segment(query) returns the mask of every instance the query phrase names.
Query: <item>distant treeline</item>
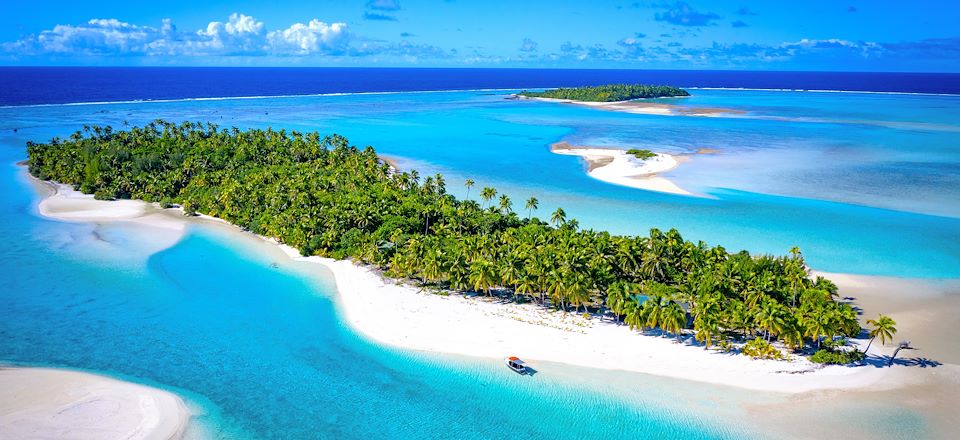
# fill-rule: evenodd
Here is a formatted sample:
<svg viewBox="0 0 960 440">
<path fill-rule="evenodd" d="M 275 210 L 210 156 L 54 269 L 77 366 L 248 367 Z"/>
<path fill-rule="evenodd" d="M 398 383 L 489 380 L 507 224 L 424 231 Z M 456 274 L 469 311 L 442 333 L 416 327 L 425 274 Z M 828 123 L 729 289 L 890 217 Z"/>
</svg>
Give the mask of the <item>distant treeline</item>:
<svg viewBox="0 0 960 440">
<path fill-rule="evenodd" d="M 356 148 L 342 136 L 268 130 L 220 129 L 212 124 L 175 124 L 160 121 L 119 132 L 107 127 L 89 127 L 66 138 L 28 146 L 30 173 L 39 178 L 69 184 L 100 199 L 130 198 L 183 206 L 186 214 L 209 214 L 300 249 L 303 254 L 352 259 L 377 266 L 389 276 L 413 280 L 425 287 L 496 294 L 560 309 L 607 313 L 635 329 L 657 329 L 678 337 L 689 332 L 705 344 L 731 348 L 734 341 L 749 341 L 744 352 L 760 357 L 779 357 L 781 352 L 766 342 L 778 339 L 793 350 L 837 344 L 861 331 L 854 308 L 836 300 L 837 287 L 824 277 L 811 278 L 798 248 L 786 256 L 752 255 L 745 251 L 731 253 L 722 247 L 684 240 L 678 231 L 652 229 L 646 236 L 622 236 L 582 228 L 559 208 L 549 215 L 549 224 L 533 216 L 539 205 L 535 197 L 527 198 L 518 215 L 510 198 L 488 187 L 479 191 L 479 201 L 470 198 L 473 181 L 466 181 L 467 198 L 462 201 L 447 193 L 445 179 L 439 174 L 422 178 L 416 171 L 396 172 L 380 160 L 372 147 Z"/>
<path fill-rule="evenodd" d="M 614 84 L 598 86 L 553 89 L 540 92 L 523 91 L 518 95 L 528 97 L 563 99 L 591 102 L 612 102 L 646 98 L 689 96 L 688 92 L 682 89 L 669 86 L 633 84 Z"/>
</svg>

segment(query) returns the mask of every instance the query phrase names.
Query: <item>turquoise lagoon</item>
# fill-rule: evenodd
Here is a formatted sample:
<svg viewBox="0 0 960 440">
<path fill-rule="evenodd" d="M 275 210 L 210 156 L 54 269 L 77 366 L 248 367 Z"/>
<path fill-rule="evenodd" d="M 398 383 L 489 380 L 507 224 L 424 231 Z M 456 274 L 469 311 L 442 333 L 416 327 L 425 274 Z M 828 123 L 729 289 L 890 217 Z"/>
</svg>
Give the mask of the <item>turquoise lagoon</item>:
<svg viewBox="0 0 960 440">
<path fill-rule="evenodd" d="M 679 229 L 686 238 L 756 252 L 783 254 L 792 246 L 800 246 L 812 267 L 824 271 L 907 277 L 960 278 L 960 100 L 960 96 L 762 91 L 695 90 L 692 98 L 661 100 L 691 107 L 729 108 L 747 112 L 733 117 L 674 117 L 620 113 L 559 104 L 510 100 L 504 91 L 364 94 L 276 98 L 205 100 L 0 108 L 0 126 L 11 148 L 19 149 L 26 140 L 44 140 L 55 134 L 67 135 L 84 124 L 141 124 L 153 119 L 212 121 L 223 126 L 269 127 L 342 134 L 358 145 L 372 145 L 381 153 L 398 157 L 402 167 L 418 169 L 422 175 L 444 173 L 449 191 L 465 196 L 464 179 L 473 178 L 479 187 L 492 186 L 511 196 L 518 212 L 527 197 L 536 196 L 542 203 L 537 215 L 545 218 L 559 205 L 586 227 L 626 234 L 645 234 L 650 227 Z M 579 158 L 550 154 L 549 145 L 562 139 L 577 145 L 643 148 L 681 154 L 708 147 L 720 153 L 699 155 L 664 176 L 703 198 L 661 194 L 612 185 L 588 177 Z"/>
<path fill-rule="evenodd" d="M 227 438 L 409 438 L 414 437 L 499 438 L 509 434 L 538 438 L 736 438 L 752 436 L 748 425 L 730 422 L 743 412 L 742 402 L 781 401 L 778 396 L 631 374 L 546 365 L 532 379 L 513 375 L 496 361 L 410 352 L 380 347 L 355 335 L 338 317 L 335 291 L 326 275 L 265 250 L 263 243 L 209 226 L 193 225 L 183 239 L 170 248 L 132 224 L 62 224 L 35 215 L 37 194 L 15 162 L 24 158 L 25 141 L 65 136 L 85 124 L 140 124 L 156 118 L 339 133 L 400 159 L 401 166 L 446 174 L 449 191 L 462 195 L 464 177 L 509 193 L 518 208 L 530 194 L 541 199 L 540 216 L 561 205 L 584 226 L 637 235 L 652 226 L 680 229 L 686 237 L 753 251 L 782 253 L 799 244 L 815 268 L 831 271 L 933 278 L 960 277 L 958 106 L 958 97 L 703 90 L 681 104 L 741 108 L 749 113 L 733 118 L 666 117 L 617 113 L 563 105 L 505 100 L 502 92 L 411 93 L 0 108 L 0 162 L 7 164 L 0 176 L 3 245 L 0 249 L 0 361 L 85 369 L 170 389 L 186 397 L 199 416 L 191 434 Z M 669 174 L 677 183 L 706 197 L 673 196 L 614 186 L 589 178 L 576 158 L 550 154 L 548 145 L 559 140 L 597 146 L 638 146 L 679 153 L 714 147 L 720 155 L 700 155 Z M 898 416 L 870 425 L 880 436 L 924 435 L 924 418 L 903 407 L 885 405 L 878 412 Z"/>
</svg>

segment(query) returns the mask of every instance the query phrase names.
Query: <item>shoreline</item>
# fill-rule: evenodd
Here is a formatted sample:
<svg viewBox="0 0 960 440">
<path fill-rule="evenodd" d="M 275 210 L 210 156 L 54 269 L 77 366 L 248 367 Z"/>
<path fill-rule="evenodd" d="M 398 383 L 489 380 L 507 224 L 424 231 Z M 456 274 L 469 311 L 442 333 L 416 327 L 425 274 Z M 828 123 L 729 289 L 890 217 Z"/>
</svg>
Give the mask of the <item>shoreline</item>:
<svg viewBox="0 0 960 440">
<path fill-rule="evenodd" d="M 190 415 L 182 398 L 171 392 L 90 373 L 62 369 L 0 366 L 0 426 L 8 438 L 62 438 L 99 440 L 105 438 L 120 438 L 133 440 L 164 439 L 183 439 Z"/>
<path fill-rule="evenodd" d="M 587 173 L 590 177 L 612 184 L 645 190 L 687 196 L 696 195 L 680 187 L 668 179 L 658 175 L 676 169 L 682 162 L 689 160 L 689 156 L 672 155 L 664 153 L 656 153 L 655 157 L 646 160 L 642 160 L 628 154 L 623 149 L 599 148 L 584 146 L 577 146 L 561 141 L 551 145 L 550 151 L 555 154 L 578 156 L 587 163 Z"/>
<path fill-rule="evenodd" d="M 649 101 L 644 99 L 606 102 L 580 101 L 566 99 L 531 97 L 514 94 L 511 99 L 539 101 L 574 105 L 610 111 L 615 111 L 627 113 L 649 115 L 672 116 L 719 117 L 734 117 L 746 114 L 744 110 L 715 107 L 692 107 Z M 656 98 L 659 99 L 672 99 L 685 97 Z"/>
<path fill-rule="evenodd" d="M 505 303 L 480 296 L 457 293 L 446 295 L 418 292 L 417 288 L 382 277 L 370 268 L 357 265 L 350 261 L 315 257 L 301 257 L 298 251 L 285 245 L 278 245 L 292 260 L 319 263 L 333 274 L 342 317 L 349 326 L 368 339 L 403 349 L 499 359 L 511 355 L 521 356 L 534 363 L 544 361 L 602 369 L 624 371 L 732 386 L 744 389 L 793 394 L 815 391 L 897 388 L 924 379 L 905 367 L 888 368 L 833 366 L 821 366 L 801 357 L 793 361 L 766 361 L 706 350 L 699 346 L 689 346 L 689 334 L 681 344 L 669 338 L 643 334 L 606 320 L 550 310 L 530 304 Z M 53 209 L 48 205 L 70 200 L 72 208 L 84 213 L 85 221 L 138 221 L 158 215 L 184 226 L 195 220 L 175 217 L 176 209 L 167 210 L 171 214 L 151 213 L 148 202 L 130 201 L 144 206 L 141 217 L 123 217 L 116 212 L 129 212 L 129 207 L 119 203 L 97 201 L 76 192 L 58 192 L 40 202 L 48 204 L 41 215 L 53 216 L 64 215 L 64 210 Z M 240 228 L 203 215 L 202 222 L 229 228 L 232 232 L 243 232 Z M 871 354 L 893 349 L 874 345 Z M 77 215 L 67 215 L 68 221 L 80 221 Z M 276 244 L 275 240 L 260 236 L 265 241 Z"/>
</svg>

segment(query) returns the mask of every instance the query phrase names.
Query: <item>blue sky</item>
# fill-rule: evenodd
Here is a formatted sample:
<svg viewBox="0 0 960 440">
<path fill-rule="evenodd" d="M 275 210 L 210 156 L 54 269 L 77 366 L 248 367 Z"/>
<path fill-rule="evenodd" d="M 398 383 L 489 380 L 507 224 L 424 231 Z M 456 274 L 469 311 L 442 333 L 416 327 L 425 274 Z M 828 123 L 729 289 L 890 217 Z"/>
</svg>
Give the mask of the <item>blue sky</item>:
<svg viewBox="0 0 960 440">
<path fill-rule="evenodd" d="M 467 0 L 259 1 L 206 2 L 170 0 L 160 2 L 54 1 L 19 1 L 6 5 L 0 24 L 0 65 L 174 65 L 211 66 L 391 66 L 816 70 L 861 71 L 960 71 L 960 1 L 915 2 L 875 0 L 781 2 L 777 1 L 535 1 Z"/>
</svg>

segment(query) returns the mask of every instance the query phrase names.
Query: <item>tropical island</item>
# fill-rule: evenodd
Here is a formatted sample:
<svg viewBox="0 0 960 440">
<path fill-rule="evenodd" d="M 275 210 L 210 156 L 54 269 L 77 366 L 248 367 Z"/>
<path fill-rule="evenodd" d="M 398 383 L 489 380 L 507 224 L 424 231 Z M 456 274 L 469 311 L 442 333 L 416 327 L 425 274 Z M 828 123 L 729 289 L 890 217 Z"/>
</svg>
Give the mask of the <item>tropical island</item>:
<svg viewBox="0 0 960 440">
<path fill-rule="evenodd" d="M 788 256 L 752 255 L 683 239 L 678 231 L 651 230 L 648 236 L 620 236 L 581 228 L 558 207 L 546 223 L 533 215 L 539 200 L 529 197 L 518 215 L 510 198 L 487 186 L 480 191 L 480 202 L 469 198 L 474 182 L 466 180 L 467 198 L 462 201 L 447 193 L 442 174 L 421 179 L 416 171 L 398 172 L 385 164 L 371 147 L 360 149 L 341 136 L 269 130 L 220 129 L 214 124 L 156 122 L 120 132 L 108 127 L 88 127 L 65 140 L 56 138 L 45 144 L 28 143 L 29 171 L 34 177 L 70 185 L 101 200 L 138 199 L 169 207 L 181 206 L 185 215 L 207 214 L 298 249 L 304 255 L 316 255 L 368 264 L 397 279 L 408 280 L 437 293 L 468 291 L 570 312 L 607 316 L 633 329 L 679 338 L 691 333 L 705 349 L 714 348 L 766 359 L 780 359 L 795 354 L 826 363 L 851 363 L 864 356 L 846 342 L 861 333 L 857 312 L 850 304 L 837 299 L 837 286 L 824 277 L 812 277 L 799 249 L 793 248 Z M 896 332 L 893 320 L 881 315 L 870 322 L 872 335 L 886 342 Z"/>
<path fill-rule="evenodd" d="M 518 96 L 530 98 L 544 98 L 588 102 L 620 102 L 641 99 L 690 96 L 687 91 L 676 87 L 661 85 L 627 84 L 613 84 L 609 85 L 551 89 L 540 92 L 532 91 L 521 91 Z"/>
</svg>

